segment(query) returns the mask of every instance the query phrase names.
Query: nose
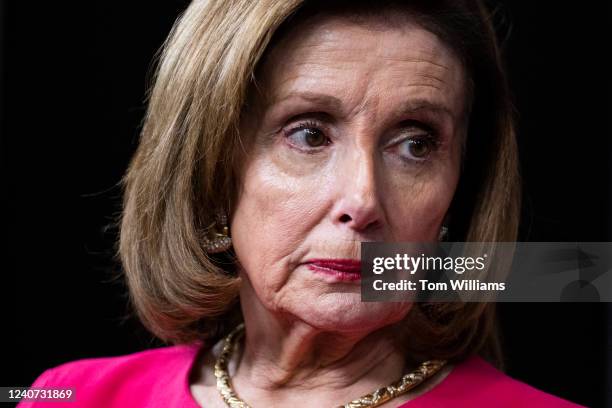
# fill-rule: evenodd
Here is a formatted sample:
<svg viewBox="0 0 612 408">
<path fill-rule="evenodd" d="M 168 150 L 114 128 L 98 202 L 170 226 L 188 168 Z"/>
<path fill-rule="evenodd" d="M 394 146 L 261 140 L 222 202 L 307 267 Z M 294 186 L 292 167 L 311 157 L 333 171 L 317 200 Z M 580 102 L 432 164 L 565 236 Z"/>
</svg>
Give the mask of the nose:
<svg viewBox="0 0 612 408">
<path fill-rule="evenodd" d="M 375 159 L 371 153 L 363 151 L 351 158 L 344 160 L 343 165 L 338 170 L 338 198 L 334 207 L 333 214 L 334 223 L 344 228 L 348 228 L 361 234 L 370 233 L 379 229 L 383 224 L 383 212 L 379 195 L 380 187 L 377 182 L 377 172 Z"/>
</svg>

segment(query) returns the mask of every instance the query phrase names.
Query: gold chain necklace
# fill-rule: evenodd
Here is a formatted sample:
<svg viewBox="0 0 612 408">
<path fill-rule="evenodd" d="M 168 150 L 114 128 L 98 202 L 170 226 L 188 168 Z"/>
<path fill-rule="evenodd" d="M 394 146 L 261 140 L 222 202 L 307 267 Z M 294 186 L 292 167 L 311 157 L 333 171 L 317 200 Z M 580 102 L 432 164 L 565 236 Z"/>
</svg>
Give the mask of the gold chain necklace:
<svg viewBox="0 0 612 408">
<path fill-rule="evenodd" d="M 438 372 L 447 362 L 443 360 L 431 360 L 421 363 L 417 369 L 410 373 L 404 375 L 398 380 L 387 386 L 378 389 L 371 393 L 349 402 L 339 407 L 350 408 L 377 407 L 392 399 L 401 395 L 414 388 L 418 385 Z M 227 366 L 229 360 L 238 340 L 244 335 L 244 324 L 240 324 L 231 332 L 225 337 L 223 347 L 214 367 L 214 374 L 217 380 L 216 384 L 217 388 L 227 405 L 232 408 L 251 408 L 247 403 L 240 399 L 232 387 L 230 377 Z"/>
</svg>

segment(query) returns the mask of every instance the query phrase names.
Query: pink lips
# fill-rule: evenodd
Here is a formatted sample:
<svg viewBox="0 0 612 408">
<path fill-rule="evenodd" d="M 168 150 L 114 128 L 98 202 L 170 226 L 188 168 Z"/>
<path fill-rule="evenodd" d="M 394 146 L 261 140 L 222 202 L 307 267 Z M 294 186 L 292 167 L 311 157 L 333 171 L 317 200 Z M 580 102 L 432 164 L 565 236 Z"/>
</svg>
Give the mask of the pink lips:
<svg viewBox="0 0 612 408">
<path fill-rule="evenodd" d="M 357 281 L 361 279 L 361 263 L 359 260 L 349 259 L 314 259 L 307 261 L 306 266 L 312 271 L 325 274 L 339 281 Z"/>
</svg>

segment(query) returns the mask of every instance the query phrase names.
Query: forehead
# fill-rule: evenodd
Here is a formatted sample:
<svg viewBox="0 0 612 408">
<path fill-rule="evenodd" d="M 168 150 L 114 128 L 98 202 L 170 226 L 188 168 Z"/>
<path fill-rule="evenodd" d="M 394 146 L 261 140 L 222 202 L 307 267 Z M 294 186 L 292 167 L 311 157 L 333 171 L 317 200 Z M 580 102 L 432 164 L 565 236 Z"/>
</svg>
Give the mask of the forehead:
<svg viewBox="0 0 612 408">
<path fill-rule="evenodd" d="M 315 16 L 290 28 L 284 37 L 271 48 L 258 72 L 258 79 L 267 102 L 271 104 L 300 93 L 328 94 L 347 103 L 376 103 L 414 98 L 445 106 L 455 117 L 460 115 L 465 103 L 465 73 L 462 63 L 453 50 L 434 34 L 424 28 L 408 15 L 389 21 L 380 16 L 364 17 L 357 19 L 346 16 Z"/>
</svg>

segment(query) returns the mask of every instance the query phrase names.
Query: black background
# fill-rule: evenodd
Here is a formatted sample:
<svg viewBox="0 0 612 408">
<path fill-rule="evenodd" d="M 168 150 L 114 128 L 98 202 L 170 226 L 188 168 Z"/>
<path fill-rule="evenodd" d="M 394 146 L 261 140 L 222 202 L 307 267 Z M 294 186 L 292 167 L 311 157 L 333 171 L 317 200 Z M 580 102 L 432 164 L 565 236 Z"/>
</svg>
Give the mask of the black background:
<svg viewBox="0 0 612 408">
<path fill-rule="evenodd" d="M 120 209 L 120 191 L 116 186 L 136 145 L 152 59 L 186 1 L 167 0 L 158 2 L 131 1 L 43 2 L 1 1 L 1 126 L 3 228 L 2 297 L 5 302 L 2 335 L 4 342 L 0 386 L 26 386 L 46 368 L 79 358 L 125 354 L 157 345 L 128 313 L 124 285 L 116 277 L 119 266 L 111 260 L 116 231 L 106 228 Z M 505 41 L 511 83 L 519 115 L 519 142 L 525 193 L 521 241 L 611 241 L 612 151 L 610 115 L 611 80 L 609 31 L 611 10 L 607 3 L 543 2 L 507 2 L 496 18 Z M 538 388 L 582 404 L 599 407 L 612 406 L 610 366 L 612 358 L 612 318 L 607 304 L 500 304 L 508 373 Z"/>
</svg>

